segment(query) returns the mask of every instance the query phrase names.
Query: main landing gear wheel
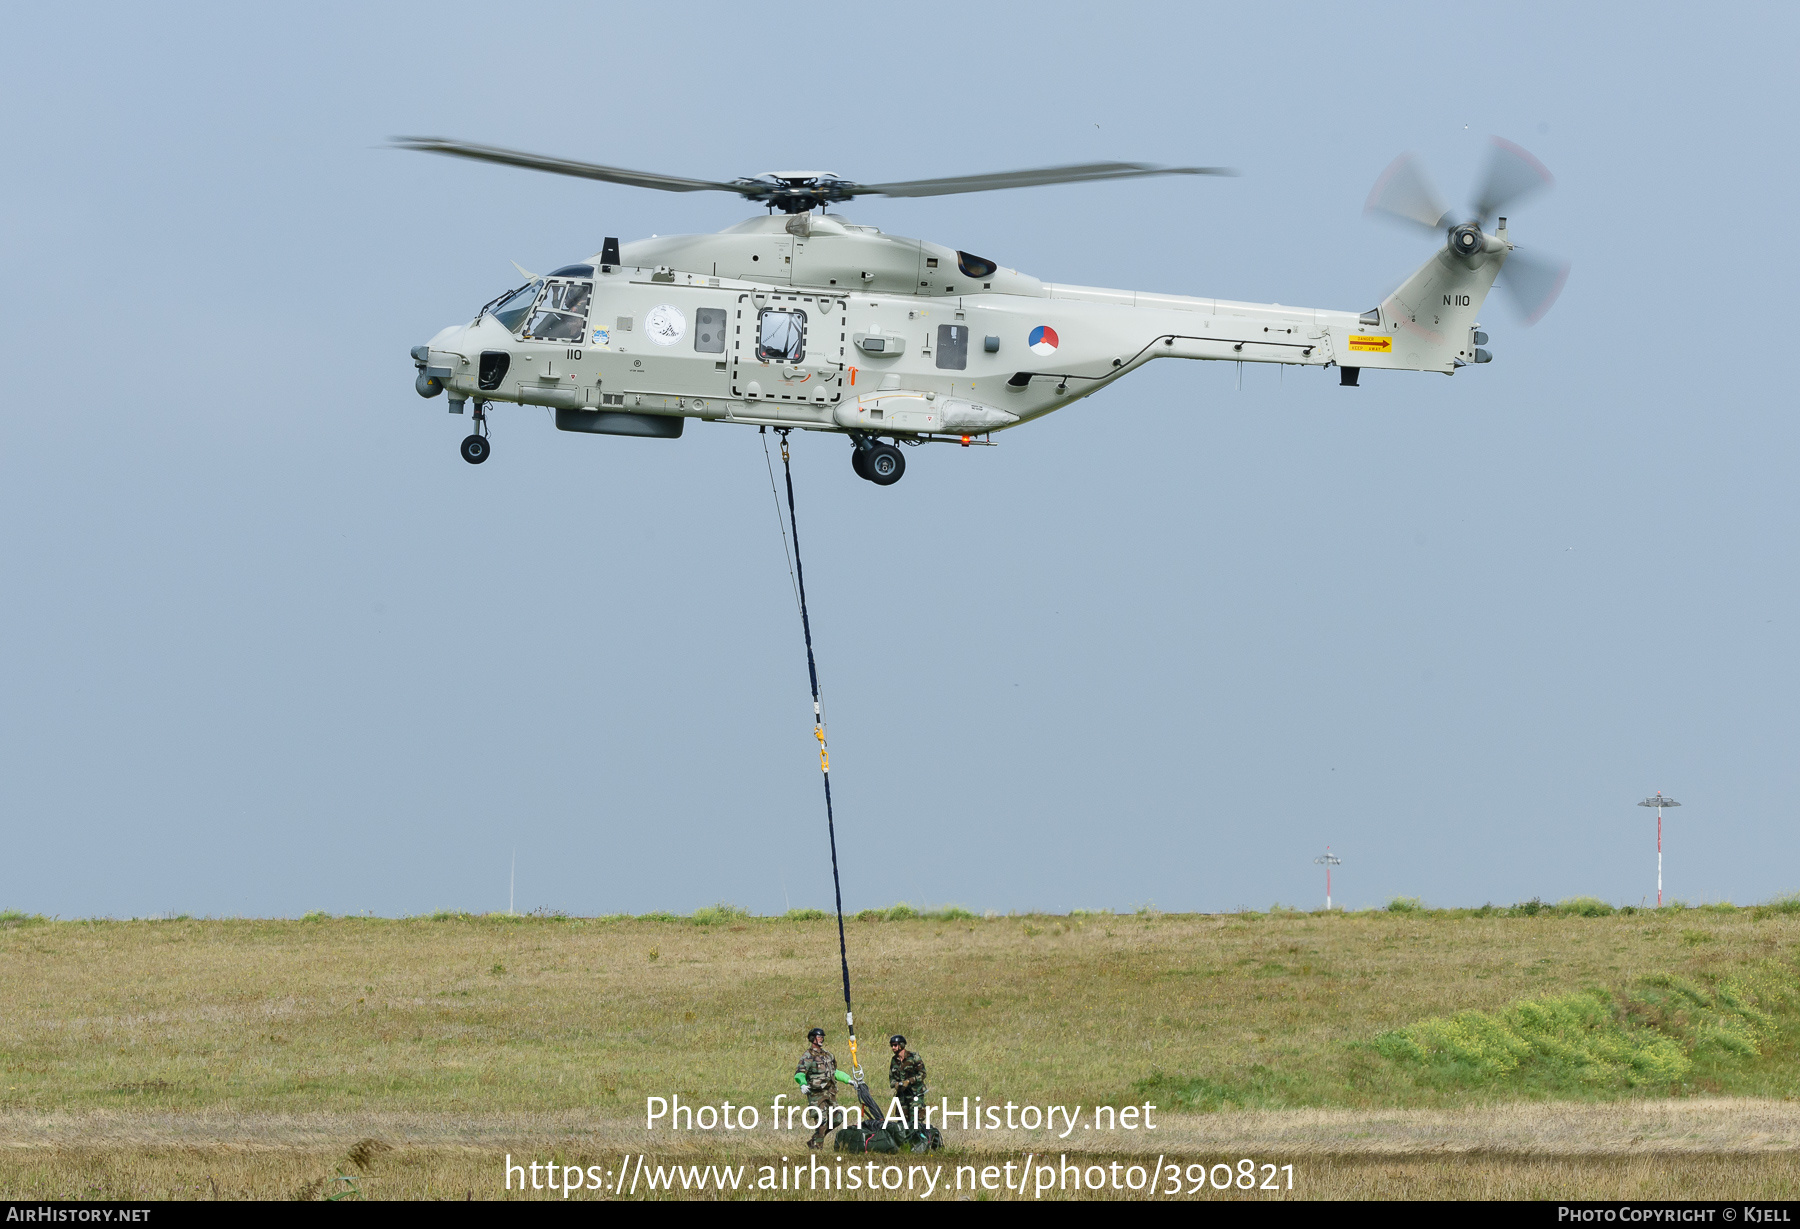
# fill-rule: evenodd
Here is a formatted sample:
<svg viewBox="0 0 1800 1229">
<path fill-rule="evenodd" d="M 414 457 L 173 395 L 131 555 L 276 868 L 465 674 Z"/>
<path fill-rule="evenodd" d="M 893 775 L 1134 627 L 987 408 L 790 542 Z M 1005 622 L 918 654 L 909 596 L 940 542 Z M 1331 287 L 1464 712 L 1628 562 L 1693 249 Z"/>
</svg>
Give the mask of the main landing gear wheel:
<svg viewBox="0 0 1800 1229">
<path fill-rule="evenodd" d="M 863 477 L 878 485 L 892 485 L 904 475 L 905 458 L 897 447 L 886 443 L 873 445 L 865 454 L 858 451 L 862 461 L 860 472 Z"/>
<path fill-rule="evenodd" d="M 853 447 L 852 456 L 852 467 L 857 476 L 867 480 L 870 476 L 866 467 L 868 452 L 862 447 Z"/>
</svg>

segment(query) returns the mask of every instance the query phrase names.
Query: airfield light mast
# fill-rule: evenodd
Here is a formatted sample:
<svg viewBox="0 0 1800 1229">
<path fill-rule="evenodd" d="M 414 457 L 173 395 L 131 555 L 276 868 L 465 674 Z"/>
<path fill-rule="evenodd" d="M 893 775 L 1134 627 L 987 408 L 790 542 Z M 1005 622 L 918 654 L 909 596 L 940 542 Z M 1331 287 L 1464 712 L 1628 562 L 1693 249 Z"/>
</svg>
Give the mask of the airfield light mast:
<svg viewBox="0 0 1800 1229">
<path fill-rule="evenodd" d="M 1659 790 L 1655 796 L 1642 800 L 1638 805 L 1645 807 L 1654 807 L 1657 811 L 1657 866 L 1658 908 L 1662 908 L 1663 886 L 1662 863 L 1662 813 L 1664 808 L 1677 807 L 1681 805 L 1677 800 L 1663 796 Z"/>
<path fill-rule="evenodd" d="M 1331 866 L 1342 864 L 1342 859 L 1332 853 L 1328 845 L 1324 854 L 1314 858 L 1315 864 L 1321 864 L 1325 866 L 1326 882 L 1326 910 L 1330 911 L 1332 907 L 1331 900 Z"/>
</svg>

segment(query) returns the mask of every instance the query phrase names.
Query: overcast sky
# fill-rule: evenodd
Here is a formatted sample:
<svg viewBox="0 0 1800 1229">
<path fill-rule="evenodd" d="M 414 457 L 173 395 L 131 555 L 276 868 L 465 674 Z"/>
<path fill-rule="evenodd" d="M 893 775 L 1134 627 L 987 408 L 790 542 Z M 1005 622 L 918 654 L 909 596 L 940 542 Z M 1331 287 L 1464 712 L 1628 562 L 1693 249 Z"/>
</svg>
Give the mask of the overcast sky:
<svg viewBox="0 0 1800 1229">
<path fill-rule="evenodd" d="M 718 230 L 755 212 L 728 195 L 667 195 L 382 149 L 390 134 L 446 135 L 709 179 L 805 165 L 872 182 L 1106 158 L 1236 166 L 1244 175 L 853 203 L 850 218 L 975 252 L 1047 280 L 1364 310 L 1428 256 L 1430 242 L 1360 215 L 1371 182 L 1398 152 L 1417 149 L 1451 199 L 1466 199 L 1490 133 L 1523 143 L 1558 175 L 1557 192 L 1513 212 L 1513 239 L 1574 261 L 1560 304 L 1531 330 L 1490 299 L 1491 366 L 1443 376 L 1371 372 L 1356 391 L 1314 371 L 1164 361 L 987 449 L 920 448 L 895 488 L 858 481 L 839 438 L 799 435 L 794 451 L 819 663 L 826 688 L 847 905 L 1214 910 L 1322 901 L 1317 853 L 1337 849 L 1339 903 L 1655 897 L 1654 814 L 1632 804 L 1660 788 L 1682 800 L 1665 837 L 1670 896 L 1747 903 L 1800 887 L 1795 347 L 1792 6 L 1344 5 L 554 6 L 433 5 L 21 6 L 10 14 L 0 240 L 7 429 L 0 455 L 5 567 L 0 596 L 0 906 L 69 916 L 503 910 L 515 847 L 518 907 L 593 912 L 830 906 L 829 868 L 800 634 L 757 433 L 695 422 L 679 442 L 558 434 L 541 408 L 497 407 L 492 461 L 475 469 L 456 455 L 468 422 L 415 395 L 408 350 L 517 280 L 509 260 L 540 270 L 596 252 L 603 238 Z"/>
</svg>

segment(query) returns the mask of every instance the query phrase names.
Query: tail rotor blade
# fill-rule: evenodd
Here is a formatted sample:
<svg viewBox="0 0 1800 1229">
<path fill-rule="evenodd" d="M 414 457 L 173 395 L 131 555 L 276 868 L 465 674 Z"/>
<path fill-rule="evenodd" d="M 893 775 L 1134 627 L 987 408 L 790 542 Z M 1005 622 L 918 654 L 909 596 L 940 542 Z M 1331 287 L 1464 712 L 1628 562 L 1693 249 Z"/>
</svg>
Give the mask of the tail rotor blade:
<svg viewBox="0 0 1800 1229">
<path fill-rule="evenodd" d="M 1477 216 L 1485 222 L 1516 201 L 1553 185 L 1554 177 L 1534 156 L 1516 144 L 1496 136 L 1492 140 L 1492 147 L 1486 176 L 1473 207 Z"/>
<path fill-rule="evenodd" d="M 1505 288 L 1526 325 L 1533 325 L 1548 312 L 1562 291 L 1571 267 L 1568 263 L 1544 257 L 1528 255 L 1514 248 L 1508 255 L 1499 275 L 1500 284 Z"/>
<path fill-rule="evenodd" d="M 1387 167 L 1374 186 L 1365 204 L 1365 213 L 1381 213 L 1407 221 L 1434 232 L 1443 228 L 1449 223 L 1448 211 L 1413 154 L 1407 153 L 1399 156 Z"/>
</svg>

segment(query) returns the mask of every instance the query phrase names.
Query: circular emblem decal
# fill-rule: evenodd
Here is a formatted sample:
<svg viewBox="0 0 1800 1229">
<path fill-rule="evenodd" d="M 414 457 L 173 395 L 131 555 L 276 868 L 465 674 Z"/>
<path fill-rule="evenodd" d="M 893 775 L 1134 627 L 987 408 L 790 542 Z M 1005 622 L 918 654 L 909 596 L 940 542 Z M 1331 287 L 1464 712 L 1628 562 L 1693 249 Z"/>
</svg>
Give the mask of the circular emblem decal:
<svg viewBox="0 0 1800 1229">
<path fill-rule="evenodd" d="M 673 305 L 664 304 L 651 309 L 645 316 L 645 331 L 652 342 L 664 346 L 671 346 L 682 340 L 686 332 L 686 320 L 681 310 Z"/>
<path fill-rule="evenodd" d="M 1046 325 L 1040 325 L 1033 329 L 1028 336 L 1028 346 L 1036 355 L 1047 356 L 1058 350 L 1059 338 L 1054 329 Z"/>
</svg>

